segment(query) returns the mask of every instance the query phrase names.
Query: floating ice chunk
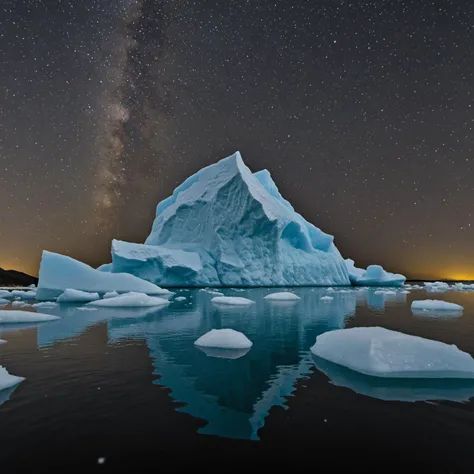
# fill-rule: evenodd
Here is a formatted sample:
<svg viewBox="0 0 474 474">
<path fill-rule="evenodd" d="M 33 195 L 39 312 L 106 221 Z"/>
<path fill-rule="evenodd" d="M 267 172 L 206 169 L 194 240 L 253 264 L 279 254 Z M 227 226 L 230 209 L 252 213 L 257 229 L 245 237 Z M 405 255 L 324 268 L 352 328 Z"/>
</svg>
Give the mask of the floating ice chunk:
<svg viewBox="0 0 474 474">
<path fill-rule="evenodd" d="M 385 271 L 382 266 L 378 265 L 369 265 L 366 271 L 357 278 L 356 284 L 360 286 L 404 286 L 405 281 L 406 277 L 400 274 L 395 274 Z"/>
<path fill-rule="evenodd" d="M 88 304 L 88 306 L 107 307 L 145 307 L 160 306 L 169 304 L 169 300 L 162 298 L 149 296 L 143 293 L 130 292 L 116 297 L 94 301 Z"/>
<path fill-rule="evenodd" d="M 31 306 L 30 304 L 23 302 L 25 301 L 18 300 L 16 300 L 11 303 L 13 307 L 24 307 Z"/>
<path fill-rule="evenodd" d="M 425 287 L 429 288 L 436 287 L 448 289 L 450 288 L 450 285 L 448 283 L 440 281 L 436 281 L 434 282 L 425 282 L 423 283 Z"/>
<path fill-rule="evenodd" d="M 231 329 L 213 329 L 208 332 L 195 341 L 196 346 L 226 349 L 248 349 L 252 346 L 252 342 L 242 333 Z"/>
<path fill-rule="evenodd" d="M 61 318 L 56 316 L 45 314 L 26 311 L 0 310 L 0 324 L 12 323 L 35 322 L 39 322 L 56 320 Z"/>
<path fill-rule="evenodd" d="M 429 299 L 425 300 L 419 300 L 413 301 L 411 306 L 412 310 L 425 310 L 429 311 L 431 310 L 442 311 L 446 310 L 447 311 L 463 311 L 463 306 L 456 304 L 438 300 L 432 300 Z"/>
<path fill-rule="evenodd" d="M 57 302 L 62 303 L 72 303 L 83 302 L 85 303 L 97 300 L 100 298 L 99 294 L 72 289 L 67 289 L 57 298 Z"/>
<path fill-rule="evenodd" d="M 442 292 L 447 291 L 451 289 L 451 287 L 448 283 L 444 282 L 437 281 L 435 282 L 424 282 L 424 286 L 427 291 L 434 292 Z"/>
<path fill-rule="evenodd" d="M 17 290 L 13 290 L 10 294 L 11 297 L 17 297 L 26 300 L 36 299 L 36 291 L 27 291 Z"/>
<path fill-rule="evenodd" d="M 452 288 L 459 291 L 474 290 L 474 284 L 470 284 L 458 282 L 454 284 Z"/>
<path fill-rule="evenodd" d="M 92 307 L 83 306 L 81 307 L 77 307 L 76 310 L 85 311 L 98 311 L 98 308 Z"/>
<path fill-rule="evenodd" d="M 56 304 L 58 303 L 46 301 L 48 302 L 42 302 L 33 304 L 32 306 L 35 308 L 53 308 L 59 305 Z"/>
<path fill-rule="evenodd" d="M 9 300 L 4 298 L 0 298 L 0 306 L 6 305 L 10 303 L 10 301 Z"/>
<path fill-rule="evenodd" d="M 183 296 L 179 296 L 179 297 L 174 298 L 174 301 L 185 301 L 186 299 L 187 298 Z"/>
<path fill-rule="evenodd" d="M 171 294 L 168 290 L 163 289 L 147 281 L 140 279 L 135 276 L 129 274 L 115 273 L 109 273 L 96 270 L 89 266 L 72 258 L 51 252 L 43 251 L 39 274 L 39 281 L 37 295 L 37 300 L 46 300 L 58 295 L 68 288 L 72 288 L 83 291 L 104 293 L 110 291 L 116 291 L 121 292 L 134 291 L 152 295 Z"/>
<path fill-rule="evenodd" d="M 351 284 L 356 285 L 357 283 L 358 278 L 364 274 L 365 270 L 360 268 L 355 267 L 355 264 L 354 260 L 350 259 L 345 259 L 345 264 L 348 271 Z"/>
<path fill-rule="evenodd" d="M 334 298 L 330 296 L 327 295 L 320 298 L 323 301 L 332 301 Z"/>
<path fill-rule="evenodd" d="M 11 298 L 12 296 L 11 292 L 7 290 L 0 290 L 0 298 Z"/>
<path fill-rule="evenodd" d="M 117 297 L 115 296 L 119 296 L 119 293 L 115 291 L 109 291 L 111 292 L 107 292 L 103 295 L 103 299 L 107 299 Z"/>
<path fill-rule="evenodd" d="M 211 299 L 211 302 L 220 305 L 233 305 L 240 306 L 249 305 L 254 303 L 255 302 L 246 298 L 240 297 L 239 297 L 218 296 Z"/>
<path fill-rule="evenodd" d="M 317 337 L 316 342 L 311 350 L 314 355 L 369 376 L 401 378 L 474 378 L 474 359 L 468 354 L 460 350 L 455 346 L 378 327 L 368 327 L 366 328 L 354 328 L 337 330 L 325 333 Z"/>
<path fill-rule="evenodd" d="M 8 341 L 5 340 L 0 339 L 0 344 L 4 344 Z"/>
<path fill-rule="evenodd" d="M 264 298 L 265 300 L 278 301 L 293 301 L 300 300 L 301 298 L 295 294 L 291 292 L 275 292 L 277 293 L 272 293 L 265 296 Z"/>
<path fill-rule="evenodd" d="M 2 366 L 0 366 L 0 391 L 14 386 L 25 380 L 25 378 L 16 376 L 9 374 L 7 370 Z"/>
<path fill-rule="evenodd" d="M 221 292 L 212 290 L 204 290 L 208 293 L 212 295 L 223 296 L 225 295 Z"/>
</svg>

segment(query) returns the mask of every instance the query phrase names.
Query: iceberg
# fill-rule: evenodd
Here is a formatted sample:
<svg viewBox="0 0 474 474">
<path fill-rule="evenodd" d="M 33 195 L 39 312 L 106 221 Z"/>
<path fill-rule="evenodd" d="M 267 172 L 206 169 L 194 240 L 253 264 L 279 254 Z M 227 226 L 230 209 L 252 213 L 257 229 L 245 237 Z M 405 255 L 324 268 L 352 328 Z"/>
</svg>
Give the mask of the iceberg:
<svg viewBox="0 0 474 474">
<path fill-rule="evenodd" d="M 0 298 L 0 306 L 6 305 L 10 303 L 10 301 L 9 300 L 4 298 Z"/>
<path fill-rule="evenodd" d="M 71 289 L 67 289 L 55 300 L 60 303 L 70 303 L 85 302 L 83 303 L 94 301 L 100 299 L 99 293 L 92 293 L 79 290 Z"/>
<path fill-rule="evenodd" d="M 126 292 L 132 291 L 154 295 L 171 294 L 168 290 L 160 288 L 154 284 L 129 274 L 102 272 L 72 258 L 51 252 L 43 251 L 39 274 L 39 281 L 37 291 L 37 300 L 45 300 L 54 299 L 61 293 L 68 289 L 72 288 L 83 291 L 103 293 L 111 291 Z"/>
<path fill-rule="evenodd" d="M 250 305 L 254 303 L 254 301 L 241 297 L 234 297 L 218 296 L 211 299 L 211 302 L 218 305 L 226 305 L 241 306 L 245 306 Z"/>
<path fill-rule="evenodd" d="M 179 296 L 179 297 L 174 298 L 174 301 L 180 302 L 181 301 L 185 301 L 186 299 L 187 298 L 183 296 Z"/>
<path fill-rule="evenodd" d="M 149 296 L 142 293 L 131 292 L 118 296 L 114 297 L 91 302 L 87 306 L 104 307 L 116 307 L 120 308 L 131 307 L 145 307 L 160 306 L 169 304 L 169 300 L 162 298 Z"/>
<path fill-rule="evenodd" d="M 6 290 L 0 290 L 0 298 L 11 298 L 12 296 L 10 291 Z"/>
<path fill-rule="evenodd" d="M 7 341 L 0 339 L 0 344 L 5 344 Z"/>
<path fill-rule="evenodd" d="M 194 344 L 201 347 L 225 349 L 250 349 L 253 343 L 241 332 L 230 329 L 213 329 L 208 332 L 196 340 Z"/>
<path fill-rule="evenodd" d="M 0 310 L 0 324 L 13 323 L 19 323 L 38 322 L 51 321 L 55 320 L 60 319 L 59 317 L 46 314 L 31 312 L 27 311 L 11 310 Z"/>
<path fill-rule="evenodd" d="M 412 310 L 437 311 L 463 311 L 463 306 L 453 303 L 451 303 L 439 300 L 432 300 L 429 299 L 425 300 L 419 300 L 413 301 L 411 306 Z"/>
<path fill-rule="evenodd" d="M 350 259 L 345 259 L 345 263 L 349 276 L 349 277 L 351 284 L 356 285 L 357 281 L 360 276 L 365 273 L 365 270 L 360 268 L 355 267 L 355 263 L 354 260 Z"/>
<path fill-rule="evenodd" d="M 363 374 L 371 376 L 391 378 L 420 378 L 424 379 L 433 378 L 474 379 L 474 360 L 471 355 L 460 350 L 455 346 L 378 327 L 358 328 L 342 329 L 328 332 L 318 336 L 315 344 L 310 348 L 313 355 Z"/>
<path fill-rule="evenodd" d="M 300 297 L 295 294 L 291 292 L 276 292 L 278 293 L 273 293 L 269 294 L 264 297 L 264 300 L 277 301 L 296 301 L 301 299 Z"/>
<path fill-rule="evenodd" d="M 114 241 L 112 248 L 112 274 L 122 270 L 161 286 L 251 287 L 255 286 L 350 285 L 349 276 L 343 259 L 333 242 L 333 238 L 305 220 L 280 194 L 268 171 L 264 170 L 254 174 L 246 166 L 238 152 L 197 172 L 176 188 L 172 195 L 158 204 L 152 229 L 144 245 Z"/>
<path fill-rule="evenodd" d="M 385 271 L 382 266 L 378 265 L 370 265 L 365 272 L 360 275 L 357 279 L 356 284 L 360 286 L 404 286 L 405 280 L 406 282 L 406 277 L 400 274 L 395 274 Z"/>
<path fill-rule="evenodd" d="M 8 372 L 3 366 L 0 366 L 0 391 L 14 386 L 25 380 L 25 378 L 11 375 Z"/>
</svg>

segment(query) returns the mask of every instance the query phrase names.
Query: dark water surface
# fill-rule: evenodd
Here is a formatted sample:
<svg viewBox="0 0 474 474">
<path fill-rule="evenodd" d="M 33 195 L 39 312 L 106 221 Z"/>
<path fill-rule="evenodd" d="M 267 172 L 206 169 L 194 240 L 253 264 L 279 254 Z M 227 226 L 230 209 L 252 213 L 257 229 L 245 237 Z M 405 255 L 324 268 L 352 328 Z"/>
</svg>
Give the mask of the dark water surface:
<svg viewBox="0 0 474 474">
<path fill-rule="evenodd" d="M 318 334 L 338 328 L 376 325 L 457 345 L 461 349 L 474 355 L 474 292 L 427 293 L 416 289 L 409 294 L 381 295 L 372 290 L 296 288 L 300 302 L 267 302 L 262 297 L 276 289 L 223 290 L 226 295 L 244 296 L 257 302 L 249 307 L 215 307 L 210 301 L 214 295 L 202 290 L 181 290 L 175 294 L 188 298 L 160 309 L 102 309 L 84 312 L 79 305 L 63 305 L 39 311 L 60 316 L 60 320 L 36 325 L 0 326 L 0 337 L 9 343 L 0 346 L 0 362 L 12 374 L 27 377 L 15 390 L 0 394 L 0 472 L 108 471 L 146 472 L 185 467 L 215 472 L 232 471 L 242 464 L 242 469 L 309 469 L 320 472 L 417 472 L 474 473 L 474 400 L 474 383 L 454 381 L 384 381 L 356 374 L 312 358 L 309 351 Z M 193 342 L 210 329 L 228 327 L 244 332 L 255 344 L 247 354 L 231 359 L 195 348 Z M 459 303 L 465 308 L 461 316 L 413 314 L 410 308 L 412 299 L 434 298 Z M 319 300 L 328 294 L 335 298 L 330 302 Z"/>
</svg>

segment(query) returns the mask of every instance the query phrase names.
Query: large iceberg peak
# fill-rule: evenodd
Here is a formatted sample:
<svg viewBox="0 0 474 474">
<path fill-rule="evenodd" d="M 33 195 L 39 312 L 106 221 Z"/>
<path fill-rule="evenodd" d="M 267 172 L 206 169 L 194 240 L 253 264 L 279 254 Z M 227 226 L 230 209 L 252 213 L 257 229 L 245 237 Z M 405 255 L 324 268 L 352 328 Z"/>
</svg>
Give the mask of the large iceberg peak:
<svg viewBox="0 0 474 474">
<path fill-rule="evenodd" d="M 300 285 L 349 285 L 349 278 L 342 257 L 334 245 L 333 238 L 305 220 L 282 196 L 267 169 L 254 174 L 245 164 L 239 152 L 232 155 L 202 169 L 187 179 L 175 189 L 172 195 L 158 204 L 152 231 L 146 240 L 145 245 L 160 247 L 162 251 L 147 250 L 146 262 L 131 255 L 124 255 L 128 251 L 123 244 L 119 255 L 118 249 L 113 250 L 113 272 L 118 271 L 118 264 L 124 272 L 123 264 L 127 261 L 127 271 L 160 285 L 171 286 L 187 285 L 196 286 L 277 286 Z M 200 259 L 204 271 L 198 273 L 186 270 L 184 255 L 171 255 L 177 250 L 188 252 L 196 268 L 196 259 Z M 135 256 L 142 252 L 133 249 Z"/>
<path fill-rule="evenodd" d="M 217 175 L 219 177 L 219 181 L 225 181 L 240 173 L 245 169 L 251 174 L 250 170 L 246 166 L 243 161 L 239 151 L 234 153 L 234 154 L 204 168 L 189 177 L 173 191 L 172 195 L 159 203 L 156 210 L 156 216 L 162 215 L 167 209 L 175 204 L 182 193 L 204 181 L 209 180 L 213 175 Z M 218 184 L 216 183 L 212 183 L 212 179 L 210 184 Z M 211 187 L 208 191 L 212 191 Z M 144 243 L 148 243 L 148 240 Z"/>
</svg>

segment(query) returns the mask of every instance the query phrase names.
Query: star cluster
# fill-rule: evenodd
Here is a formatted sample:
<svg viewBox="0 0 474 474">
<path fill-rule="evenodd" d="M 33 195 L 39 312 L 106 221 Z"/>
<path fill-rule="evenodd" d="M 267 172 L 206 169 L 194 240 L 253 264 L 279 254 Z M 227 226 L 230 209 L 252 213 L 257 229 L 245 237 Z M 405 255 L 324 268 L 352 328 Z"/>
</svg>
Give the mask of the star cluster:
<svg viewBox="0 0 474 474">
<path fill-rule="evenodd" d="M 193 172 L 239 149 L 252 170 L 269 168 L 283 195 L 309 220 L 333 235 L 343 255 L 361 264 L 380 263 L 394 271 L 421 278 L 474 277 L 474 175 L 473 164 L 474 4 L 468 0 L 341 0 L 271 1 L 103 0 L 65 1 L 6 0 L 0 8 L 0 40 L 3 45 L 0 78 L 4 92 L 0 97 L 0 266 L 36 272 L 42 248 L 72 255 L 94 265 L 108 261 L 111 237 L 142 242 L 150 230 L 156 204 Z"/>
</svg>

